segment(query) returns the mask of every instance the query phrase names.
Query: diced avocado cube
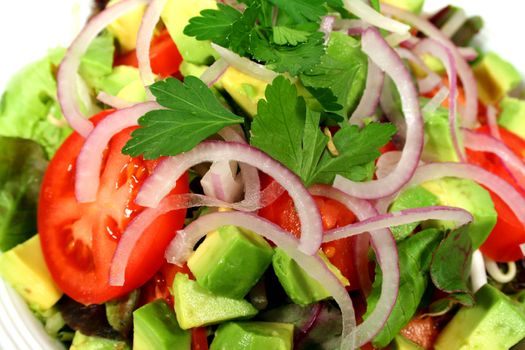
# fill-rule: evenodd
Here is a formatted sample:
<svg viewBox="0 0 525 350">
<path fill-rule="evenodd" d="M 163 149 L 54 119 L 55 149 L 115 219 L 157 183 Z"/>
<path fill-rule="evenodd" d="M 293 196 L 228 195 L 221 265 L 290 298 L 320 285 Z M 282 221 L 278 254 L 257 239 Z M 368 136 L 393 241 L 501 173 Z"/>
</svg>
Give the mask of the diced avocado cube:
<svg viewBox="0 0 525 350">
<path fill-rule="evenodd" d="M 468 228 L 468 232 L 473 244 L 473 248 L 477 249 L 486 239 L 496 224 L 497 220 L 497 212 L 495 211 L 494 204 L 487 190 L 476 183 L 468 179 L 447 178 L 426 182 L 420 185 L 438 197 L 440 205 L 456 207 L 462 208 L 470 212 L 473 216 L 473 221 Z M 425 223 L 424 227 L 435 227 L 441 229 L 451 229 L 455 227 L 456 223 L 448 221 L 433 221 Z"/>
<path fill-rule="evenodd" d="M 188 261 L 188 266 L 195 277 L 198 284 L 215 294 L 236 299 L 242 298 L 249 292 L 262 276 L 272 261 L 273 249 L 265 239 L 254 233 L 240 230 L 237 226 L 224 226 L 217 231 L 209 234 Z"/>
<path fill-rule="evenodd" d="M 330 297 L 330 293 L 323 287 L 321 283 L 311 277 L 290 257 L 282 250 L 277 248 L 273 257 L 272 263 L 276 276 L 290 299 L 296 304 L 305 306 Z M 341 281 L 345 286 L 349 285 L 348 280 L 342 276 L 341 272 L 333 265 L 329 261 L 323 254 L 321 257 L 328 267 Z"/>
<path fill-rule="evenodd" d="M 257 107 L 258 101 L 265 98 L 265 91 L 268 83 L 246 74 L 232 67 L 229 67 L 219 81 L 222 85 L 222 86 L 241 108 L 252 117 L 257 114 Z"/>
<path fill-rule="evenodd" d="M 500 104 L 501 113 L 498 120 L 499 125 L 521 137 L 525 139 L 525 101 L 509 97 L 505 97 Z"/>
<path fill-rule="evenodd" d="M 145 4 L 140 4 L 110 24 L 107 28 L 109 32 L 111 32 L 118 41 L 123 52 L 127 52 L 136 49 L 137 36 L 142 20 L 146 6 Z M 108 4 L 109 7 L 123 0 L 111 0 Z"/>
<path fill-rule="evenodd" d="M 503 350 L 508 349 L 525 337 L 525 311 L 522 306 L 516 303 L 503 293 L 490 285 L 486 283 L 475 295 L 476 305 L 470 308 L 462 307 L 440 334 L 436 341 L 434 348 L 438 350 L 445 350 L 454 349 L 461 350 L 480 349 Z"/>
<path fill-rule="evenodd" d="M 120 90 L 116 96 L 121 99 L 129 102 L 136 103 L 145 102 L 147 98 L 146 91 L 143 84 L 141 80 L 134 80 L 126 85 Z"/>
<path fill-rule="evenodd" d="M 423 117 L 424 121 L 425 143 L 423 150 L 422 159 L 429 162 L 456 162 L 460 160 L 455 150 L 452 139 L 449 126 L 449 110 L 443 107 L 438 107 L 435 111 L 429 112 L 424 110 Z M 459 138 L 460 146 L 463 139 Z M 457 131 L 457 135 L 461 135 L 458 129 Z M 426 103 L 426 101 L 422 99 L 422 103 Z"/>
<path fill-rule="evenodd" d="M 123 341 L 115 340 L 93 336 L 87 336 L 77 331 L 74 336 L 70 349 L 71 350 L 129 350 L 130 348 L 127 343 Z"/>
<path fill-rule="evenodd" d="M 258 312 L 256 308 L 244 299 L 235 299 L 216 295 L 197 284 L 197 282 L 190 280 L 187 275 L 179 273 L 175 277 L 173 285 L 173 292 L 175 304 L 176 317 L 182 329 L 186 329 L 219 323 L 229 320 L 249 318 L 255 316 Z"/>
<path fill-rule="evenodd" d="M 233 349 L 238 350 L 292 350 L 293 346 L 293 331 L 294 327 L 292 324 L 284 323 L 258 322 L 229 322 L 220 326 L 215 333 L 215 337 L 210 347 L 210 350 L 229 350 Z"/>
<path fill-rule="evenodd" d="M 415 343 L 408 339 L 398 334 L 394 339 L 394 340 L 391 345 L 391 349 L 394 350 L 424 350 L 424 348 Z"/>
<path fill-rule="evenodd" d="M 4 278 L 25 300 L 31 308 L 37 311 L 45 311 L 52 307 L 61 297 L 63 293 L 56 285 L 48 269 L 41 249 L 39 236 L 35 235 L 27 241 L 0 255 L 0 276 Z"/>
<path fill-rule="evenodd" d="M 149 303 L 134 311 L 133 316 L 134 325 L 133 346 L 133 350 L 148 350 L 150 349 L 163 350 L 175 349 L 180 350 L 187 350 L 191 349 L 191 336 L 190 331 L 182 330 L 173 311 L 164 300 L 160 299 L 153 302 Z"/>
<path fill-rule="evenodd" d="M 184 60 L 197 64 L 209 64 L 213 59 L 214 55 L 216 55 L 215 50 L 213 50 L 209 41 L 198 41 L 196 38 L 188 36 L 183 33 L 184 29 L 188 24 L 190 19 L 199 16 L 201 11 L 208 9 L 217 9 L 217 0 L 168 0 L 162 12 L 161 17 L 178 49 Z"/>
<path fill-rule="evenodd" d="M 496 54 L 491 52 L 485 54 L 477 64 L 472 68 L 478 84 L 479 97 L 482 102 L 488 105 L 493 105 L 499 101 L 509 92 L 518 86 L 522 79 L 520 73 L 513 65 Z"/>
<path fill-rule="evenodd" d="M 417 14 L 421 13 L 424 4 L 424 0 L 382 0 L 380 1 L 400 8 Z"/>
<path fill-rule="evenodd" d="M 420 186 L 415 186 L 404 191 L 398 196 L 389 208 L 389 212 L 395 212 L 408 209 L 431 206 L 437 205 L 439 202 L 438 198 L 431 192 Z M 419 224 L 419 222 L 414 222 L 414 223 L 392 227 L 391 230 L 396 240 L 401 240 L 407 237 Z"/>
</svg>

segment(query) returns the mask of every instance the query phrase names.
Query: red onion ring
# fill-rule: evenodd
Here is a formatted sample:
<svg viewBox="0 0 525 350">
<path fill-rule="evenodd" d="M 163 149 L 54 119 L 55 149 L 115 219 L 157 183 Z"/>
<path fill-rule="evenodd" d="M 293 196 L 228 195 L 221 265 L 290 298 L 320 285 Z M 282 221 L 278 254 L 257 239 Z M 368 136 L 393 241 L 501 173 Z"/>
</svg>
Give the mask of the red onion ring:
<svg viewBox="0 0 525 350">
<path fill-rule="evenodd" d="M 443 220 L 456 221 L 459 227 L 472 221 L 473 217 L 468 211 L 458 208 L 443 206 L 430 206 L 404 210 L 375 216 L 359 222 L 342 227 L 332 229 L 326 232 L 323 239 L 324 243 L 356 235 L 364 232 L 378 230 L 411 223 L 429 220 Z"/>
<path fill-rule="evenodd" d="M 152 70 L 150 59 L 150 48 L 151 42 L 155 29 L 167 0 L 151 0 L 142 18 L 142 19 L 137 36 L 136 51 L 140 76 L 148 94 L 148 98 L 152 100 L 154 99 L 147 87 L 151 85 L 155 82 L 155 75 Z"/>
<path fill-rule="evenodd" d="M 381 295 L 375 308 L 366 320 L 358 326 L 355 332 L 356 342 L 356 347 L 360 347 L 372 340 L 381 330 L 384 326 L 396 302 L 399 288 L 399 264 L 396 243 L 389 229 L 381 229 L 370 233 L 371 243 L 376 254 L 377 260 L 383 272 L 383 279 L 381 289 Z M 319 195 L 333 199 L 343 204 L 361 220 L 376 216 L 377 212 L 369 202 L 351 197 L 340 191 L 332 187 L 324 185 L 317 185 L 310 188 L 311 193 L 315 195 Z"/>
<path fill-rule="evenodd" d="M 466 104 L 464 113 L 462 113 L 463 119 L 462 118 L 463 126 L 472 127 L 476 124 L 478 112 L 478 100 L 477 83 L 471 69 L 459 52 L 455 44 L 450 41 L 440 30 L 427 20 L 421 17 L 393 6 L 383 3 L 381 7 L 383 12 L 393 16 L 411 24 L 430 38 L 439 42 L 449 49 L 454 57 L 457 65 L 457 72 L 462 82 L 465 93 Z"/>
<path fill-rule="evenodd" d="M 447 72 L 449 83 L 449 129 L 454 149 L 460 161 L 465 162 L 466 160 L 465 149 L 461 146 L 457 130 L 457 75 L 455 59 L 450 49 L 438 42 L 432 39 L 423 39 L 414 49 L 415 52 L 419 54 L 427 53 L 439 59 L 444 65 Z"/>
<path fill-rule="evenodd" d="M 131 107 L 117 111 L 108 116 L 98 124 L 94 130 L 89 134 L 80 152 L 76 162 L 75 189 L 76 198 L 81 203 L 87 203 L 96 201 L 99 185 L 99 178 L 103 157 L 103 153 L 112 137 L 119 132 L 129 127 L 138 125 L 138 119 L 148 112 L 162 107 L 155 102 L 148 102 L 135 105 Z"/>
<path fill-rule="evenodd" d="M 237 174 L 237 162 L 221 161 L 219 162 L 214 162 L 206 173 L 202 178 L 200 182 L 205 195 L 227 202 L 233 202 L 240 198 L 242 193 L 243 185 L 242 181 Z"/>
<path fill-rule="evenodd" d="M 384 29 L 388 31 L 402 34 L 408 32 L 411 28 L 407 25 L 402 23 L 385 16 L 374 9 L 370 6 L 364 2 L 360 0 L 344 0 L 344 7 L 351 13 L 355 15 L 360 18 L 366 22 L 371 24 L 379 28 Z"/>
<path fill-rule="evenodd" d="M 361 99 L 349 120 L 350 124 L 358 125 L 362 127 L 364 124 L 364 119 L 372 116 L 375 112 L 379 102 L 384 81 L 384 72 L 370 59 L 368 59 L 368 65 L 366 85 Z"/>
<path fill-rule="evenodd" d="M 229 67 L 229 63 L 223 58 L 220 58 L 211 65 L 200 77 L 200 78 L 208 87 L 212 87 L 221 77 L 226 71 Z"/>
<path fill-rule="evenodd" d="M 391 77 L 398 89 L 400 94 L 407 128 L 405 145 L 403 149 L 401 158 L 395 170 L 385 178 L 361 183 L 351 181 L 341 176 L 337 175 L 334 182 L 335 187 L 354 197 L 365 199 L 375 199 L 388 196 L 396 192 L 410 180 L 418 164 L 423 145 L 423 122 L 417 93 L 410 74 L 397 54 L 385 41 L 376 29 L 367 29 L 362 37 L 362 49 L 370 58 L 376 64 Z"/>
<path fill-rule="evenodd" d="M 401 156 L 401 151 L 390 151 L 384 153 L 377 159 L 376 164 L 376 173 L 375 171 L 376 178 L 381 179 L 389 175 L 396 166 Z"/>
<path fill-rule="evenodd" d="M 477 51 L 474 48 L 470 47 L 459 47 L 458 50 L 462 57 L 466 60 L 470 62 L 470 61 L 474 61 L 479 55 Z"/>
<path fill-rule="evenodd" d="M 227 160 L 241 162 L 255 167 L 268 174 L 285 188 L 294 202 L 301 224 L 301 239 L 299 249 L 304 252 L 311 255 L 315 254 L 319 248 L 322 240 L 323 229 L 320 215 L 315 202 L 302 183 L 300 179 L 287 168 L 257 149 L 245 144 L 208 141 L 200 144 L 190 151 L 173 157 L 169 157 L 160 163 L 152 175 L 146 180 L 137 196 L 137 204 L 148 207 L 156 207 L 161 199 L 165 196 L 174 188 L 176 181 L 185 171 L 193 166 L 203 162 L 210 162 Z"/>
<path fill-rule="evenodd" d="M 439 108 L 446 99 L 446 98 L 450 96 L 450 92 L 448 88 L 444 86 L 442 86 L 438 91 L 425 105 L 422 110 L 425 113 L 431 113 L 435 112 L 437 108 Z"/>
<path fill-rule="evenodd" d="M 325 35 L 325 43 L 327 43 L 330 37 L 331 32 L 333 31 L 333 27 L 336 19 L 334 16 L 323 16 L 322 19 L 320 26 L 320 31 L 324 33 Z"/>
<path fill-rule="evenodd" d="M 405 41 L 409 41 L 412 36 L 409 32 L 408 32 L 401 34 L 397 33 L 393 33 L 385 37 L 385 41 L 392 47 L 396 47 L 405 42 Z"/>
<path fill-rule="evenodd" d="M 499 140 L 501 140 L 501 136 L 497 120 L 497 116 L 498 112 L 496 108 L 494 106 L 490 105 L 488 106 L 487 107 L 487 115 L 486 113 L 487 122 L 490 132 L 491 135 L 495 138 Z"/>
<path fill-rule="evenodd" d="M 396 48 L 396 52 L 398 53 L 401 58 L 409 60 L 416 64 L 427 74 L 425 78 L 418 80 L 418 86 L 421 93 L 428 93 L 435 89 L 441 82 L 441 77 L 431 70 L 422 59 L 411 51 L 403 48 Z"/>
<path fill-rule="evenodd" d="M 345 32 L 349 35 L 362 35 L 365 30 L 371 26 L 363 20 L 355 19 L 337 19 L 334 24 L 334 30 Z"/>
<path fill-rule="evenodd" d="M 166 255 L 168 262 L 180 265 L 188 259 L 198 241 L 204 237 L 208 232 L 212 232 L 225 225 L 234 225 L 259 234 L 271 241 L 282 249 L 294 260 L 312 277 L 323 284 L 324 288 L 331 294 L 341 309 L 343 321 L 343 328 L 341 349 L 352 349 L 356 348 L 354 340 L 355 330 L 355 315 L 351 299 L 343 286 L 336 276 L 331 272 L 317 254 L 313 255 L 306 255 L 297 249 L 298 243 L 294 237 L 274 224 L 260 217 L 251 214 L 239 212 L 224 212 L 205 215 L 194 221 L 183 230 L 179 232 L 166 251 Z"/>
<path fill-rule="evenodd" d="M 85 137 L 92 131 L 93 127 L 92 122 L 86 119 L 81 112 L 77 100 L 77 73 L 80 65 L 81 59 L 86 52 L 90 44 L 97 35 L 105 28 L 114 21 L 138 5 L 147 3 L 149 0 L 124 0 L 112 6 L 108 7 L 103 11 L 92 18 L 78 35 L 68 49 L 57 73 L 57 93 L 62 112 L 71 127 L 81 135 Z"/>
<path fill-rule="evenodd" d="M 96 96 L 97 100 L 108 106 L 109 106 L 115 109 L 122 109 L 131 107 L 134 103 L 127 101 L 116 96 L 110 95 L 103 91 L 102 91 Z"/>
<path fill-rule="evenodd" d="M 441 32 L 446 36 L 451 39 L 454 35 L 468 19 L 464 10 L 462 9 L 457 9 L 441 28 Z"/>
<path fill-rule="evenodd" d="M 216 44 L 212 43 L 212 46 L 227 63 L 240 71 L 253 77 L 257 78 L 266 82 L 271 82 L 279 74 L 268 69 L 264 66 L 248 59 L 240 56 L 233 52 Z"/>
</svg>

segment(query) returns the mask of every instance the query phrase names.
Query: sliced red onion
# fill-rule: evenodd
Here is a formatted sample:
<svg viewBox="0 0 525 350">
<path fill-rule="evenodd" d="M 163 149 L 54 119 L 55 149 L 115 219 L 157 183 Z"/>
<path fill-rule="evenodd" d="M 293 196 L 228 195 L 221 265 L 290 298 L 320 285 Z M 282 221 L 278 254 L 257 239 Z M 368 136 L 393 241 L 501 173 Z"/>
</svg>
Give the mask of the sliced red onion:
<svg viewBox="0 0 525 350">
<path fill-rule="evenodd" d="M 212 164 L 209 170 L 203 177 L 200 182 L 202 186 L 205 195 L 213 197 L 223 201 L 233 203 L 241 197 L 243 188 L 243 183 L 239 176 L 237 176 L 237 162 L 220 161 L 222 162 L 216 162 Z"/>
<path fill-rule="evenodd" d="M 441 28 L 441 32 L 446 36 L 451 39 L 455 34 L 467 20 L 468 19 L 464 10 L 462 9 L 457 9 Z"/>
<path fill-rule="evenodd" d="M 334 24 L 334 28 L 333 29 L 338 31 L 345 32 L 349 35 L 362 35 L 365 30 L 371 26 L 371 25 L 362 20 L 356 19 L 337 19 Z"/>
<path fill-rule="evenodd" d="M 462 57 L 466 60 L 470 62 L 475 60 L 479 55 L 479 54 L 474 48 L 470 47 L 459 47 L 458 50 Z"/>
<path fill-rule="evenodd" d="M 465 162 L 466 158 L 465 151 L 460 142 L 459 137 L 457 132 L 458 128 L 457 117 L 457 73 L 456 68 L 457 64 L 451 50 L 439 42 L 432 39 L 423 39 L 414 49 L 415 53 L 422 54 L 427 53 L 439 59 L 444 65 L 447 73 L 449 84 L 449 129 L 454 149 L 460 161 Z"/>
<path fill-rule="evenodd" d="M 131 107 L 117 111 L 108 116 L 98 124 L 94 130 L 88 136 L 80 152 L 76 162 L 75 189 L 76 198 L 81 203 L 93 202 L 96 200 L 99 186 L 99 181 L 100 171 L 103 159 L 103 153 L 112 137 L 119 132 L 129 127 L 138 125 L 138 119 L 148 112 L 162 107 L 155 102 L 148 102 L 135 105 Z"/>
<path fill-rule="evenodd" d="M 350 124 L 362 126 L 364 125 L 364 119 L 373 115 L 374 115 L 380 99 L 384 81 L 384 72 L 370 59 L 368 59 L 368 66 L 366 86 L 361 99 L 358 105 L 349 120 Z"/>
<path fill-rule="evenodd" d="M 150 48 L 151 42 L 156 26 L 160 19 L 161 13 L 165 5 L 167 0 L 151 0 L 145 12 L 137 35 L 136 52 L 140 76 L 150 98 L 153 99 L 147 87 L 151 85 L 155 82 L 155 75 L 152 70 L 150 59 Z"/>
<path fill-rule="evenodd" d="M 450 94 L 450 92 L 448 88 L 444 86 L 442 86 L 438 91 L 425 105 L 422 110 L 425 113 L 432 113 L 436 111 L 442 104 Z"/>
<path fill-rule="evenodd" d="M 488 282 L 487 277 L 483 256 L 479 250 L 475 250 L 472 256 L 471 271 L 470 276 L 472 288 L 472 291 L 475 292 Z"/>
<path fill-rule="evenodd" d="M 381 330 L 384 326 L 396 302 L 399 288 L 399 264 L 396 243 L 389 229 L 381 229 L 376 231 L 370 232 L 371 243 L 376 255 L 378 263 L 383 273 L 381 289 L 381 294 L 376 306 L 373 311 L 364 322 L 359 325 L 356 330 L 356 347 L 360 347 L 372 340 Z M 332 187 L 324 185 L 317 185 L 310 188 L 311 194 L 324 196 L 336 200 L 343 204 L 361 220 L 376 216 L 377 212 L 369 202 L 351 197 L 340 191 Z"/>
<path fill-rule="evenodd" d="M 362 49 L 370 58 L 376 64 L 391 77 L 397 87 L 400 94 L 406 125 L 406 139 L 401 158 L 395 170 L 385 178 L 361 183 L 352 181 L 338 175 L 335 180 L 334 186 L 352 196 L 365 199 L 375 199 L 388 196 L 396 192 L 409 181 L 418 164 L 423 145 L 423 124 L 418 95 L 410 74 L 400 58 L 393 49 L 389 47 L 378 31 L 372 28 L 366 30 L 362 38 Z"/>
<path fill-rule="evenodd" d="M 63 113 L 70 126 L 81 135 L 85 137 L 90 133 L 93 128 L 92 122 L 86 119 L 80 110 L 77 100 L 77 74 L 81 60 L 94 38 L 105 28 L 114 21 L 138 5 L 147 3 L 149 0 L 124 0 L 112 6 L 108 7 L 103 11 L 92 18 L 78 35 L 69 48 L 59 68 L 57 75 L 57 92 L 60 105 Z"/>
<path fill-rule="evenodd" d="M 301 243 L 299 248 L 304 252 L 312 255 L 316 253 L 320 246 L 323 232 L 321 218 L 314 200 L 304 186 L 299 178 L 288 169 L 259 150 L 244 144 L 207 141 L 200 144 L 190 151 L 167 159 L 160 163 L 154 172 L 144 183 L 137 197 L 137 204 L 148 207 L 155 207 L 174 187 L 178 178 L 188 169 L 203 162 L 226 161 L 235 161 L 245 163 L 257 168 L 266 173 L 283 186 L 293 200 L 301 223 Z"/>
<path fill-rule="evenodd" d="M 320 31 L 324 33 L 325 35 L 325 43 L 328 42 L 330 35 L 333 30 L 333 28 L 336 18 L 333 16 L 324 16 L 322 19 L 320 27 Z"/>
<path fill-rule="evenodd" d="M 213 86 L 221 77 L 226 71 L 229 67 L 228 62 L 224 58 L 220 58 L 211 65 L 199 78 L 209 87 Z"/>
<path fill-rule="evenodd" d="M 171 263 L 180 265 L 187 261 L 193 251 L 193 247 L 208 233 L 216 230 L 225 225 L 234 225 L 261 235 L 275 244 L 294 260 L 313 278 L 320 282 L 323 286 L 332 296 L 338 304 L 342 313 L 343 325 L 341 349 L 353 349 L 359 346 L 354 342 L 355 322 L 355 315 L 351 299 L 343 286 L 336 276 L 331 272 L 317 254 L 313 255 L 307 255 L 298 250 L 298 242 L 294 237 L 274 224 L 260 217 L 251 214 L 239 212 L 223 212 L 205 215 L 194 221 L 183 230 L 179 232 L 166 251 L 167 260 Z"/>
<path fill-rule="evenodd" d="M 406 137 L 406 131 L 407 127 L 405 121 L 402 111 L 399 110 L 396 99 L 395 90 L 392 85 L 392 79 L 385 75 L 383 87 L 380 98 L 380 105 L 383 112 L 386 118 L 389 122 L 393 123 L 397 130 L 397 132 L 394 137 L 393 142 L 400 145 L 404 144 Z"/>
<path fill-rule="evenodd" d="M 105 104 L 106 105 L 116 109 L 122 109 L 131 107 L 134 103 L 127 101 L 116 96 L 110 95 L 103 91 L 101 91 L 97 96 L 97 100 Z"/>
<path fill-rule="evenodd" d="M 486 116 L 487 120 L 487 123 L 489 127 L 490 133 L 493 137 L 499 140 L 501 140 L 501 136 L 497 120 L 497 116 L 498 112 L 496 108 L 494 106 L 490 105 L 488 106 L 487 107 L 487 112 Z"/>
<path fill-rule="evenodd" d="M 477 84 L 472 70 L 459 52 L 455 44 L 440 31 L 440 30 L 427 20 L 422 17 L 416 15 L 393 6 L 386 4 L 382 4 L 381 8 L 384 13 L 394 16 L 403 21 L 410 23 L 430 38 L 439 42 L 445 46 L 450 50 L 455 59 L 456 63 L 457 72 L 462 82 L 465 93 L 466 104 L 464 113 L 462 113 L 462 118 L 463 126 L 472 127 L 476 125 L 478 112 L 478 99 Z"/>
<path fill-rule="evenodd" d="M 375 26 L 379 28 L 384 29 L 388 31 L 402 34 L 408 32 L 411 28 L 407 25 L 402 23 L 385 16 L 377 11 L 367 4 L 360 0 L 344 0 L 344 5 L 347 10 L 353 14 L 360 18 L 366 22 Z"/>
<path fill-rule="evenodd" d="M 431 206 L 413 209 L 409 209 L 375 216 L 359 222 L 330 230 L 324 234 L 323 242 L 328 242 L 348 237 L 365 232 L 377 230 L 417 222 L 429 220 L 439 220 L 456 221 L 459 227 L 472 221 L 473 217 L 469 212 L 463 209 L 444 206 Z"/>
<path fill-rule="evenodd" d="M 519 157 L 501 141 L 492 136 L 477 132 L 467 129 L 463 129 L 464 140 L 467 148 L 475 151 L 493 153 L 502 161 L 513 175 L 515 175 L 516 181 L 519 183 L 518 179 L 525 179 L 525 164 L 521 158 Z"/>
<path fill-rule="evenodd" d="M 409 60 L 416 64 L 426 73 L 426 77 L 418 80 L 418 85 L 420 92 L 424 94 L 430 92 L 436 88 L 441 82 L 441 77 L 431 70 L 422 59 L 411 51 L 403 48 L 396 48 L 396 52 L 398 53 L 401 58 Z"/>
<path fill-rule="evenodd" d="M 267 82 L 271 82 L 278 74 L 268 69 L 262 65 L 240 56 L 233 52 L 227 49 L 216 44 L 212 43 L 212 46 L 227 63 L 242 72 L 251 76 Z"/>
<path fill-rule="evenodd" d="M 525 243 L 523 244 L 522 245 L 521 243 L 520 248 L 525 258 Z"/>
<path fill-rule="evenodd" d="M 400 34 L 398 33 L 393 33 L 384 38 L 390 46 L 395 47 L 399 46 L 402 43 L 410 39 L 413 36 L 408 32 Z"/>
<path fill-rule="evenodd" d="M 384 178 L 390 174 L 395 168 L 401 157 L 401 151 L 390 151 L 382 154 L 378 159 L 376 163 L 376 170 L 375 174 L 378 179 Z"/>
<path fill-rule="evenodd" d="M 368 252 L 370 247 L 370 234 L 366 233 L 357 236 L 355 241 L 354 248 L 354 260 L 356 271 L 359 271 L 358 280 L 360 288 L 364 297 L 368 297 L 372 290 L 372 281 L 370 277 Z"/>
</svg>

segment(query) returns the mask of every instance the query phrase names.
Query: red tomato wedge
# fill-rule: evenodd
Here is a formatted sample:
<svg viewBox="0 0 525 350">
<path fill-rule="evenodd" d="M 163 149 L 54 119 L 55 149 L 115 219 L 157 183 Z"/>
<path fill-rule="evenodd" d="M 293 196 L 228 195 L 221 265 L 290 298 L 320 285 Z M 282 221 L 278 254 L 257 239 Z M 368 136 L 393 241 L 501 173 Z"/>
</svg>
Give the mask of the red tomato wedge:
<svg viewBox="0 0 525 350">
<path fill-rule="evenodd" d="M 485 255 L 494 260 L 500 262 L 506 262 L 515 261 L 521 259 L 523 255 L 519 247 L 520 244 L 525 243 L 525 230 L 519 220 L 505 203 L 493 192 L 489 191 L 498 214 L 498 219 L 496 225 L 488 238 L 481 247 L 480 249 Z M 479 152 L 467 150 L 467 155 L 469 162 L 480 166 L 488 171 L 502 178 L 511 184 L 525 196 L 525 191 L 517 184 L 515 179 L 508 172 L 499 158 L 495 155 L 483 152 Z M 515 154 L 525 161 L 525 140 L 503 128 L 499 128 L 502 140 Z M 488 126 L 483 126 L 476 131 L 488 134 L 489 130 Z"/>
<path fill-rule="evenodd" d="M 354 263 L 354 248 L 356 237 L 351 237 L 323 244 L 322 249 L 332 264 L 338 268 L 341 272 L 350 282 L 349 290 L 355 290 L 359 289 L 359 283 L 358 272 Z M 278 225 L 282 228 L 298 237 L 300 236 L 300 221 L 294 207 L 293 201 L 286 191 L 280 197 L 267 207 L 260 209 L 258 214 Z M 326 230 L 347 225 L 356 221 L 356 216 L 342 204 L 334 200 L 317 196 L 313 196 L 320 211 L 323 223 L 323 228 Z M 266 187 L 272 181 L 269 177 L 264 175 L 262 177 L 262 188 Z"/>
<path fill-rule="evenodd" d="M 164 263 L 164 251 L 166 247 L 183 224 L 186 210 L 174 211 L 161 216 L 145 231 L 130 259 L 125 284 L 121 287 L 110 286 L 108 282 L 110 265 L 119 240 L 127 225 L 143 208 L 133 203 L 142 184 L 158 163 L 157 161 L 145 161 L 141 158 L 132 158 L 121 153 L 122 148 L 130 137 L 130 133 L 135 128 L 128 128 L 113 137 L 106 151 L 100 178 L 100 187 L 96 203 L 81 204 L 76 201 L 74 191 L 75 167 L 76 159 L 84 142 L 83 138 L 76 133 L 72 134 L 59 149 L 50 163 L 44 178 L 38 208 L 38 227 L 41 237 L 41 243 L 47 265 L 56 283 L 67 295 L 84 304 L 98 304 L 120 296 L 142 285 L 154 275 Z M 188 184 L 187 175 L 178 180 L 175 193 L 188 193 Z M 105 111 L 91 119 L 95 124 L 112 111 Z"/>
<path fill-rule="evenodd" d="M 150 50 L 150 60 L 153 73 L 159 75 L 163 78 L 175 75 L 179 70 L 180 65 L 182 61 L 182 57 L 167 30 L 163 30 L 160 34 L 154 37 L 151 43 Z M 122 56 L 117 56 L 115 59 L 115 66 L 124 65 L 138 67 L 138 62 L 136 54 L 136 50 L 134 50 Z"/>
</svg>

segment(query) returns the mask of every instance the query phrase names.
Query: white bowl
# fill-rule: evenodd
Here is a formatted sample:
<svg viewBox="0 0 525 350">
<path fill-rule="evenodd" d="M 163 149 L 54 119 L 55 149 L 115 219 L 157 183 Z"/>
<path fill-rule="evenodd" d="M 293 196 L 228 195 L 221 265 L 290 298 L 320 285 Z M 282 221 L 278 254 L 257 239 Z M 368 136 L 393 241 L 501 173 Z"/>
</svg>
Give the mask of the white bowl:
<svg viewBox="0 0 525 350">
<path fill-rule="evenodd" d="M 89 14 L 90 0 L 21 0 L 0 4 L 0 42 L 3 48 L 0 60 L 2 68 L 0 72 L 0 91 L 2 91 L 10 76 L 25 65 L 45 55 L 48 49 L 58 45 L 67 46 Z M 469 15 L 477 14 L 482 15 L 485 21 L 485 28 L 477 40 L 483 45 L 495 51 L 514 64 L 521 72 L 525 74 L 525 52 L 520 35 L 517 31 L 521 26 L 525 9 L 525 2 L 520 1 L 504 2 L 496 6 L 492 0 L 451 0 L 455 4 L 464 8 Z M 34 317 L 20 297 L 0 279 L 0 348 L 6 350 L 34 350 L 63 349 L 61 343 L 50 338 L 46 333 L 41 323 Z M 425 10 L 436 10 L 450 2 L 442 0 L 427 0 Z"/>
</svg>

